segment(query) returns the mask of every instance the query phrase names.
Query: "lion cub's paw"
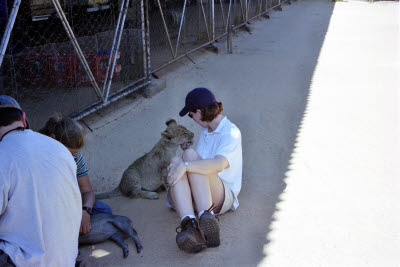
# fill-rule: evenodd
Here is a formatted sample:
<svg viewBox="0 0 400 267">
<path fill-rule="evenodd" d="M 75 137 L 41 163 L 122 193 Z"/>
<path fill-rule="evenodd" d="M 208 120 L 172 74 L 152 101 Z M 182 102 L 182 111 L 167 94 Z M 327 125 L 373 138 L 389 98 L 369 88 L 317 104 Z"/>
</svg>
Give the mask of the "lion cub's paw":
<svg viewBox="0 0 400 267">
<path fill-rule="evenodd" d="M 147 191 L 143 192 L 142 190 L 142 198 L 151 199 L 158 199 L 159 197 L 158 193 L 154 192 L 147 192 L 149 191 L 145 192 Z"/>
</svg>

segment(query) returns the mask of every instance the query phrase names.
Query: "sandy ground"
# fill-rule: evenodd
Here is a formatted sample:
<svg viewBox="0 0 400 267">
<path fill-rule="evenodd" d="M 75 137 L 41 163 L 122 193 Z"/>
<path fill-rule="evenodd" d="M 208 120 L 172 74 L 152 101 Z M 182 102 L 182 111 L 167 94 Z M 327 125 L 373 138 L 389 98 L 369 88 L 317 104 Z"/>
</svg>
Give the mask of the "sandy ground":
<svg viewBox="0 0 400 267">
<path fill-rule="evenodd" d="M 220 216 L 222 246 L 193 255 L 189 255 L 179 251 L 175 243 L 175 230 L 179 222 L 176 214 L 165 206 L 165 193 L 157 200 L 128 199 L 121 197 L 105 200 L 113 208 L 113 213 L 131 217 L 144 247 L 142 254 L 136 254 L 133 242 L 129 239 L 130 256 L 123 260 L 121 248 L 109 241 L 93 246 L 81 247 L 82 256 L 87 259 L 87 266 L 179 266 L 183 265 L 214 266 L 397 266 L 400 261 L 399 227 L 400 223 L 399 197 L 398 124 L 399 54 L 398 2 L 371 3 L 358 1 L 333 3 L 329 1 L 296 1 L 290 6 L 283 6 L 284 12 L 272 12 L 270 20 L 259 20 L 252 23 L 253 34 L 241 33 L 234 40 L 234 53 L 217 55 L 206 52 L 199 52 L 191 56 L 196 64 L 186 59 L 157 74 L 167 80 L 167 88 L 150 99 L 131 96 L 112 106 L 85 119 L 90 128 L 84 153 L 88 161 L 92 185 L 97 192 L 113 189 L 117 185 L 124 170 L 132 161 L 151 149 L 158 140 L 167 118 L 172 117 L 198 134 L 199 127 L 187 117 L 181 118 L 177 115 L 189 90 L 201 86 L 209 87 L 224 104 L 226 115 L 242 130 L 244 163 L 242 191 L 239 196 L 240 206 L 237 211 Z"/>
</svg>

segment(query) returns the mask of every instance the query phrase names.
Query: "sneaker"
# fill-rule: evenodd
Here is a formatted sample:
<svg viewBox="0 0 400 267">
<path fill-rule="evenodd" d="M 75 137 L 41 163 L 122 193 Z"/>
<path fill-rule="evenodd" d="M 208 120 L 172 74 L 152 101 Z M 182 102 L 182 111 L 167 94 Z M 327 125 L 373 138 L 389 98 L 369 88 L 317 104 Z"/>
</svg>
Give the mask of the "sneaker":
<svg viewBox="0 0 400 267">
<path fill-rule="evenodd" d="M 187 216 L 181 221 L 181 226 L 176 229 L 181 228 L 181 231 L 177 234 L 176 238 L 176 242 L 180 250 L 182 250 L 188 253 L 195 253 L 199 252 L 207 247 L 204 241 L 198 226 L 197 220 Z"/>
<path fill-rule="evenodd" d="M 220 245 L 219 228 L 218 222 L 216 217 L 208 211 L 205 211 L 201 216 L 199 219 L 199 226 L 202 233 L 204 237 L 207 247 L 217 247 Z"/>
</svg>

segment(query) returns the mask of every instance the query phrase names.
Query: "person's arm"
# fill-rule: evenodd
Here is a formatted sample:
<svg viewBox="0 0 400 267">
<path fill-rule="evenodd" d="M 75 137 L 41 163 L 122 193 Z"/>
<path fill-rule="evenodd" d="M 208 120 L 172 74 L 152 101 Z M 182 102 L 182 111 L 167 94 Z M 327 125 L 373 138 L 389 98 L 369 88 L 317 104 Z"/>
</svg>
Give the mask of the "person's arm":
<svg viewBox="0 0 400 267">
<path fill-rule="evenodd" d="M 185 172 L 198 173 L 204 175 L 208 175 L 221 172 L 222 171 L 229 166 L 229 162 L 225 157 L 220 155 L 216 155 L 214 159 L 205 159 L 193 161 L 189 162 L 189 166 L 185 166 L 183 160 L 181 160 L 175 164 L 171 164 L 168 170 L 168 182 L 170 185 L 174 185 L 178 182 Z"/>
<path fill-rule="evenodd" d="M 4 213 L 7 207 L 8 203 L 8 191 L 6 187 L 5 183 L 1 185 L 0 186 L 0 216 Z"/>
<path fill-rule="evenodd" d="M 204 175 L 208 175 L 218 173 L 222 171 L 229 166 L 229 162 L 228 161 L 225 157 L 220 155 L 216 155 L 214 159 L 206 159 L 193 161 L 189 162 L 189 164 L 186 168 L 187 173 L 188 172 L 197 173 Z"/>
<path fill-rule="evenodd" d="M 85 207 L 93 208 L 94 203 L 95 199 L 95 195 L 91 185 L 90 182 L 89 177 L 87 174 L 78 178 L 78 183 L 82 197 L 82 206 Z M 92 228 L 90 222 L 90 215 L 86 210 L 82 210 L 82 218 L 80 232 L 83 235 L 87 234 L 91 229 Z"/>
<path fill-rule="evenodd" d="M 9 181 L 12 179 L 9 179 L 9 178 L 6 171 L 4 171 L 8 168 L 5 165 L 1 164 L 0 165 L 0 216 L 4 213 L 8 205 L 9 192 L 10 188 Z M 13 173 L 9 171 L 8 169 L 8 173 Z M 0 155 L 1 157 L 4 155 Z"/>
</svg>

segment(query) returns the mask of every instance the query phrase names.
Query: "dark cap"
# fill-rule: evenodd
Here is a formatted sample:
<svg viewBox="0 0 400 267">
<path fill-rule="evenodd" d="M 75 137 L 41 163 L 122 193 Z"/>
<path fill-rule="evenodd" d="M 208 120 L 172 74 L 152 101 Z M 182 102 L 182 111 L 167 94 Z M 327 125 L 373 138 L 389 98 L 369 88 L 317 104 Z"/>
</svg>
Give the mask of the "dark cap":
<svg viewBox="0 0 400 267">
<path fill-rule="evenodd" d="M 190 111 L 198 109 L 201 109 L 212 104 L 216 102 L 215 96 L 214 95 L 211 91 L 206 88 L 196 88 L 187 94 L 185 101 L 185 105 L 183 109 L 179 112 L 179 114 L 182 118 L 184 116 Z"/>
<path fill-rule="evenodd" d="M 18 109 L 22 111 L 21 107 L 20 106 L 17 101 L 13 98 L 9 96 L 5 95 L 0 95 L 0 108 L 9 108 L 9 107 Z"/>
<path fill-rule="evenodd" d="M 17 101 L 13 98 L 9 96 L 5 95 L 0 95 L 0 109 L 3 108 L 14 108 L 19 110 L 22 112 L 23 112 L 22 108 L 20 106 Z M 26 127 L 28 129 L 30 128 L 29 123 L 27 118 L 25 118 L 26 124 L 27 124 Z"/>
</svg>

